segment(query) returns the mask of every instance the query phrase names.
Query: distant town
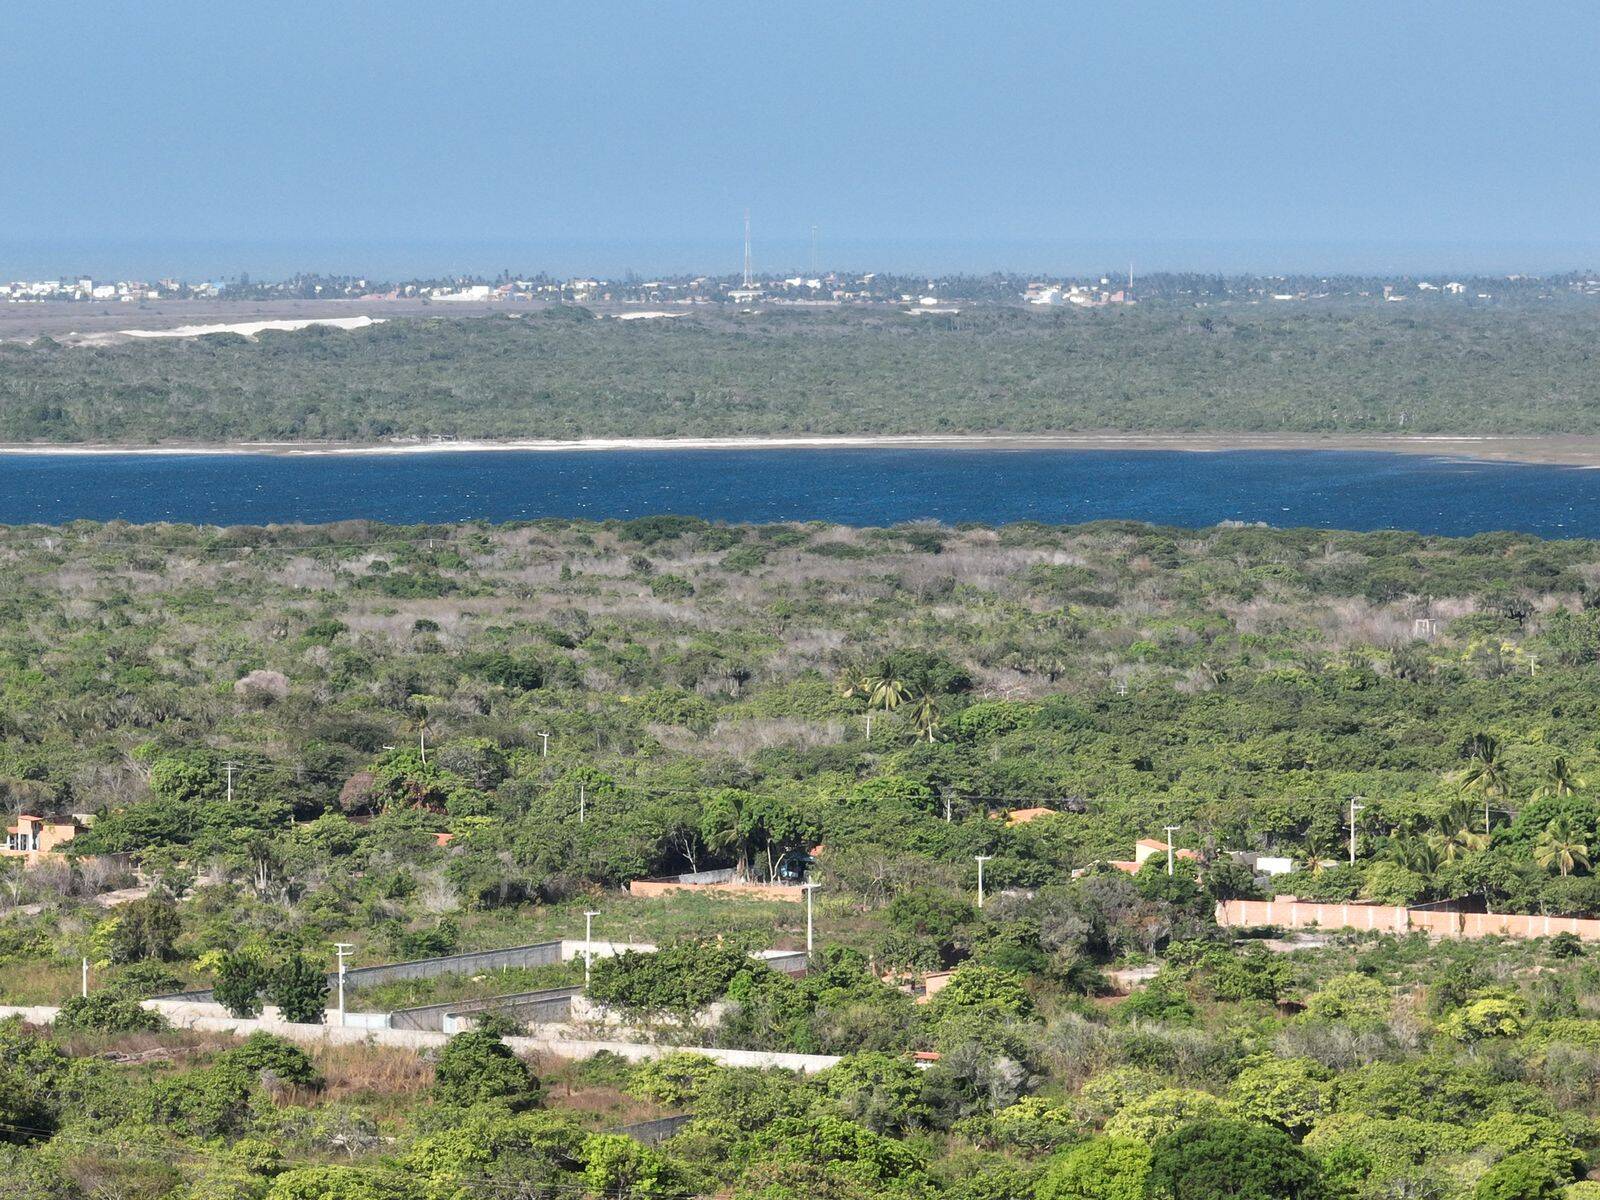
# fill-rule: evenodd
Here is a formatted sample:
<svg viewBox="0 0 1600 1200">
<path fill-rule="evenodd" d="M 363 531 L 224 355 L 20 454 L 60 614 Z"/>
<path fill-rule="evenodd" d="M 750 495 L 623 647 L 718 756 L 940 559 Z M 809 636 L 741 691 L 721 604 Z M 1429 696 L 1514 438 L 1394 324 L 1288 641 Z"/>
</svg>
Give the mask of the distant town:
<svg viewBox="0 0 1600 1200">
<path fill-rule="evenodd" d="M 1231 303 L 1267 304 L 1330 301 L 1479 304 L 1600 297 L 1600 275 L 1586 271 L 1549 275 L 1393 277 L 1370 276 L 1216 275 L 1164 272 L 1141 276 L 1125 271 L 1080 277 L 993 273 L 931 277 L 875 272 L 828 272 L 607 278 L 592 276 L 566 278 L 505 272 L 493 278 L 468 275 L 395 281 L 340 275 L 306 274 L 266 282 L 244 275 L 231 279 L 105 279 L 89 274 L 0 282 L 0 302 L 22 304 L 183 300 L 339 300 L 525 304 L 545 303 L 647 306 L 672 312 L 697 306 L 753 304 L 806 307 L 892 305 L 925 315 L 951 311 L 961 304 L 1094 308 L 1154 301 L 1203 305 Z"/>
</svg>

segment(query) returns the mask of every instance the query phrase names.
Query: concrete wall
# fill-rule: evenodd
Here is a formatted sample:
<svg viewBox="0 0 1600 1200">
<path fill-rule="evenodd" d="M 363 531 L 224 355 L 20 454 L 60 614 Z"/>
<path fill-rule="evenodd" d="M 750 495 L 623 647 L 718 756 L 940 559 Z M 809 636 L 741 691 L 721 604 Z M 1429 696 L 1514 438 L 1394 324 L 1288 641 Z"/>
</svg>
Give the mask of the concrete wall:
<svg viewBox="0 0 1600 1200">
<path fill-rule="evenodd" d="M 505 1038 L 507 1046 L 523 1056 L 539 1054 L 568 1059 L 587 1059 L 605 1051 L 632 1061 L 643 1061 L 677 1053 L 693 1053 L 726 1065 L 817 1072 L 838 1064 L 839 1056 L 789 1054 L 708 1047 L 694 1047 L 625 1042 L 531 1037 Z M 258 1030 L 306 1044 L 367 1044 L 426 1050 L 444 1046 L 450 1035 L 433 1031 L 358 1028 L 290 1023 L 267 1018 L 247 1019 L 191 1014 L 178 1019 L 169 1016 L 175 1026 L 202 1031 L 230 1033 L 242 1038 Z M 58 1007 L 9 1007 L 0 1007 L 0 1019 L 16 1015 L 33 1024 L 52 1024 L 59 1012 Z"/>
<path fill-rule="evenodd" d="M 571 961 L 583 958 L 587 946 L 595 958 L 613 956 L 626 952 L 653 953 L 659 949 L 658 945 L 647 943 L 633 943 L 617 942 L 596 938 L 590 944 L 581 939 L 569 939 L 559 942 L 562 961 Z"/>
<path fill-rule="evenodd" d="M 1344 928 L 1400 933 L 1422 931 L 1437 936 L 1471 938 L 1497 936 L 1531 939 L 1569 932 L 1586 941 L 1600 941 L 1600 920 L 1571 917 L 1476 913 L 1454 913 L 1427 909 L 1353 903 L 1317 903 L 1281 897 L 1268 901 L 1236 900 L 1218 902 L 1215 918 L 1220 926 L 1237 927 L 1273 925 L 1291 928 Z"/>
<path fill-rule="evenodd" d="M 459 1000 L 398 1010 L 389 1015 L 389 1027 L 399 1029 L 456 1031 L 449 1022 L 449 1017 L 490 1012 L 500 1012 L 526 1023 L 552 1023 L 566 1020 L 570 1012 L 573 997 L 580 992 L 580 988 L 572 987 L 510 994 L 475 1000 Z"/>
<path fill-rule="evenodd" d="M 646 1145 L 653 1146 L 671 1137 L 694 1119 L 694 1114 L 680 1114 L 621 1126 L 607 1131 L 630 1137 Z"/>
<path fill-rule="evenodd" d="M 345 978 L 347 990 L 405 979 L 431 978 L 447 974 L 474 974 L 497 969 L 541 966 L 571 958 L 564 950 L 567 943 L 552 941 L 541 943 L 395 963 L 346 969 Z M 171 994 L 157 999 L 177 1001 L 210 1002 L 215 998 L 210 990 Z M 337 988 L 338 977 L 336 971 L 325 976 L 331 993 Z"/>
</svg>

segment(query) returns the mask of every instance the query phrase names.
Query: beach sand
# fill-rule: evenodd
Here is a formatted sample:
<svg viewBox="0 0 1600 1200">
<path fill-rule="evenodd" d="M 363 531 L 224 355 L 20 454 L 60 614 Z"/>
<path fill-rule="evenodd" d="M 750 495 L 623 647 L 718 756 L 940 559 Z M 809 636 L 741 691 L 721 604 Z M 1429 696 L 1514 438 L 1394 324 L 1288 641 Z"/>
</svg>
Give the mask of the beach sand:
<svg viewBox="0 0 1600 1200">
<path fill-rule="evenodd" d="M 772 449 L 797 448 L 910 448 L 1016 450 L 1100 450 L 1212 452 L 1270 450 L 1360 451 L 1417 454 L 1441 457 L 1593 467 L 1600 466 L 1600 436 L 1544 435 L 1440 435 L 1384 436 L 1278 434 L 1108 433 L 1070 434 L 908 435 L 808 435 L 681 438 L 618 438 L 467 440 L 395 440 L 368 444 L 329 442 L 168 443 L 135 445 L 22 443 L 0 445 L 0 454 L 52 454 L 97 455 L 125 454 L 390 455 L 445 452 Z"/>
</svg>

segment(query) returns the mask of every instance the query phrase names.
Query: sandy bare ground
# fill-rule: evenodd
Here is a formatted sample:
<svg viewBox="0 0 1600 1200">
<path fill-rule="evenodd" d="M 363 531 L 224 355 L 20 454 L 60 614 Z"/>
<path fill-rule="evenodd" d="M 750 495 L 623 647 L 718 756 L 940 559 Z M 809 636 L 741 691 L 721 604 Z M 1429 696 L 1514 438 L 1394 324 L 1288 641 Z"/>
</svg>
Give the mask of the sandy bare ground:
<svg viewBox="0 0 1600 1200">
<path fill-rule="evenodd" d="M 158 331 L 193 325 L 249 323 L 367 316 L 375 318 L 431 318 L 487 315 L 493 313 L 537 311 L 541 305 L 467 302 L 435 303 L 418 300 L 289 300 L 251 301 L 185 300 L 13 303 L 0 303 L 0 341 L 29 340 L 43 334 L 69 344 L 127 330 Z"/>
<path fill-rule="evenodd" d="M 685 438 L 623 438 L 480 440 L 396 440 L 379 443 L 277 442 L 215 444 L 179 442 L 145 445 L 16 443 L 0 445 L 0 454 L 110 455 L 115 454 L 179 455 L 199 453 L 273 455 L 396 455 L 441 452 L 691 450 L 902 448 L 910 449 L 1063 450 L 1159 450 L 1203 453 L 1274 450 L 1361 451 L 1415 454 L 1439 457 L 1594 467 L 1600 466 L 1600 436 L 1547 435 L 1432 435 L 1392 436 L 1261 434 L 1166 434 L 1088 433 L 1066 434 L 766 436 Z"/>
</svg>

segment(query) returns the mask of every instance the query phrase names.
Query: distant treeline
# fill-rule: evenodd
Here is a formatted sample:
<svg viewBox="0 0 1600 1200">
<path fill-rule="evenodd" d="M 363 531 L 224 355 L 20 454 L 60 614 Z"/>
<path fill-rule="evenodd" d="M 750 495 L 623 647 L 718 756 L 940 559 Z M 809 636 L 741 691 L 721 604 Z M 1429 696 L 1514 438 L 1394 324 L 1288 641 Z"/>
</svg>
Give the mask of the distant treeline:
<svg viewBox="0 0 1600 1200">
<path fill-rule="evenodd" d="M 927 316 L 845 310 L 685 316 L 677 320 L 616 321 L 569 307 L 523 318 L 397 320 L 355 332 L 316 329 L 249 340 L 232 335 L 97 348 L 36 344 L 0 346 L 0 439 L 18 441 L 209 439 L 377 439 L 412 436 L 497 437 L 1138 430 L 1151 431 L 1600 433 L 1600 376 L 1593 361 L 1600 316 L 1586 304 L 1473 308 L 1286 304 L 1260 307 L 1147 305 L 1126 309 L 1038 312 L 995 309 Z"/>
</svg>

